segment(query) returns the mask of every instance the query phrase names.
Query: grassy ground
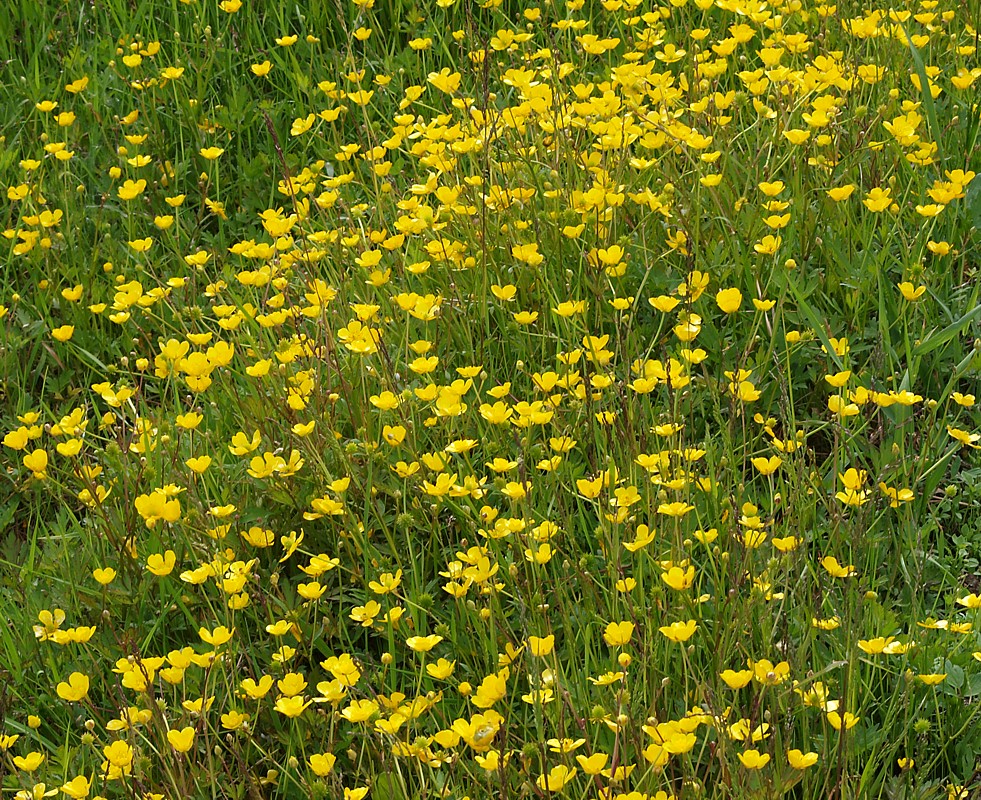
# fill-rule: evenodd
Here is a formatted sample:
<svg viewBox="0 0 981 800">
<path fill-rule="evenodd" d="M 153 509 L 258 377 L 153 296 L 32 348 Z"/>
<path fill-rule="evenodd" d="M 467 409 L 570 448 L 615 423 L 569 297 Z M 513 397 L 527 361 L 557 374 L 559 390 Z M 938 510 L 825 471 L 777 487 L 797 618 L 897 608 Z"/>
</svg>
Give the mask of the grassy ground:
<svg viewBox="0 0 981 800">
<path fill-rule="evenodd" d="M 349 6 L 205 0 L 17 2 L 0 18 L 0 177 L 7 199 L 0 298 L 0 783 L 4 797 L 205 798 L 690 798 L 968 797 L 979 791 L 981 644 L 978 375 L 981 357 L 978 59 L 978 4 L 928 0 L 899 7 L 711 0 L 503 3 L 362 1 Z"/>
</svg>

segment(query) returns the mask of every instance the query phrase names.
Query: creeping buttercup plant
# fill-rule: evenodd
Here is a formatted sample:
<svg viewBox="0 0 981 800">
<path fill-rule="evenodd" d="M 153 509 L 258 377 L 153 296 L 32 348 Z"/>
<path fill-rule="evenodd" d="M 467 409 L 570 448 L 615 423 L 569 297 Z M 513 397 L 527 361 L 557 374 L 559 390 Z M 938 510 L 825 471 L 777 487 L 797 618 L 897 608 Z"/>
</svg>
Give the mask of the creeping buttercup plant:
<svg viewBox="0 0 981 800">
<path fill-rule="evenodd" d="M 0 527 L 0 786 L 18 798 L 581 798 L 593 800 L 692 798 L 967 797 L 978 790 L 980 663 L 977 492 L 979 338 L 978 21 L 970 5 L 934 0 L 900 5 L 727 0 L 498 2 L 361 0 L 338 8 L 230 0 L 87 4 L 12 3 L 0 52 L 11 77 L 0 89 L 0 177 L 6 196 L 0 314 Z"/>
</svg>

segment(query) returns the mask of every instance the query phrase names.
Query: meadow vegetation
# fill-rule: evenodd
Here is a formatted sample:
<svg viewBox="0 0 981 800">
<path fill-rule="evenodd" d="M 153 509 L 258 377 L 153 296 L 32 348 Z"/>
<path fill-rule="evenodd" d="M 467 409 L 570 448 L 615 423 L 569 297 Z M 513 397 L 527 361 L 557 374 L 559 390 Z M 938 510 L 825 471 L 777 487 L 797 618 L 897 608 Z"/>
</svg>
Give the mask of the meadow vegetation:
<svg viewBox="0 0 981 800">
<path fill-rule="evenodd" d="M 6 203 L 0 307 L 0 777 L 3 797 L 450 800 L 500 798 L 965 798 L 981 791 L 981 665 L 979 328 L 978 3 L 941 0 L 904 3 L 795 0 L 593 0 L 279 3 L 256 0 L 11 0 L 0 23 L 0 180 Z"/>
</svg>

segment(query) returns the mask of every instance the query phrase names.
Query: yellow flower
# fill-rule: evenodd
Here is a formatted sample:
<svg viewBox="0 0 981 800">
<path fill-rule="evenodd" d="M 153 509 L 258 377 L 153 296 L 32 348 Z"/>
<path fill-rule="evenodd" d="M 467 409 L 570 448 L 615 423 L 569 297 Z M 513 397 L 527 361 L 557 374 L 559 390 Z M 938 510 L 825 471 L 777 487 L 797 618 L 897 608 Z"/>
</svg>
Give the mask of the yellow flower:
<svg viewBox="0 0 981 800">
<path fill-rule="evenodd" d="M 830 395 L 828 401 L 828 407 L 831 412 L 842 417 L 847 417 L 854 416 L 860 413 L 858 405 L 854 403 L 849 403 L 839 395 Z M 850 495 L 846 494 L 845 496 L 853 500 L 862 500 L 861 492 L 854 492 Z M 843 502 L 850 504 L 861 504 L 859 503 L 851 503 L 843 498 Z"/>
<path fill-rule="evenodd" d="M 300 136 L 310 130 L 316 120 L 316 116 L 312 113 L 303 118 L 303 117 L 295 119 L 292 124 L 290 131 L 292 136 Z M 361 263 L 359 259 L 355 260 Z"/>
<path fill-rule="evenodd" d="M 310 700 L 304 701 L 303 696 L 299 696 L 287 697 L 283 696 L 276 700 L 274 707 L 276 711 L 290 718 L 296 718 L 311 704 Z"/>
<path fill-rule="evenodd" d="M 459 72 L 451 72 L 449 68 L 444 68 L 438 72 L 430 72 L 427 77 L 428 82 L 440 91 L 450 95 L 459 88 L 462 78 Z"/>
<path fill-rule="evenodd" d="M 145 522 L 148 528 L 153 528 L 158 521 L 175 522 L 180 518 L 181 508 L 179 500 L 175 497 L 170 497 L 164 489 L 155 489 L 151 493 L 138 496 L 135 501 L 136 509 Z"/>
<path fill-rule="evenodd" d="M 837 711 L 832 711 L 827 713 L 827 718 L 832 727 L 839 732 L 843 727 L 848 730 L 855 726 L 858 722 L 859 718 L 850 712 L 846 712 L 842 715 Z"/>
<path fill-rule="evenodd" d="M 364 90 L 360 90 L 350 93 L 346 96 L 350 101 L 360 106 L 367 106 L 370 102 L 374 94 L 374 91 Z"/>
<path fill-rule="evenodd" d="M 660 503 L 657 509 L 657 513 L 672 517 L 681 517 L 694 509 L 694 506 L 688 504 L 682 501 L 667 503 Z"/>
<path fill-rule="evenodd" d="M 292 427 L 292 432 L 298 437 L 303 438 L 311 434 L 316 426 L 316 420 L 312 420 L 307 423 L 295 423 Z"/>
<path fill-rule="evenodd" d="M 473 697 L 472 702 L 479 708 L 490 708 L 505 697 L 507 692 L 507 686 L 506 682 L 509 675 L 509 667 L 503 667 L 500 672 L 488 675 L 484 678 Z"/>
<path fill-rule="evenodd" d="M 770 182 L 760 182 L 758 185 L 759 190 L 768 197 L 773 198 L 780 194 L 785 189 L 785 183 L 781 180 Z"/>
<path fill-rule="evenodd" d="M 235 632 L 235 628 L 229 629 L 223 625 L 217 627 L 211 631 L 203 627 L 199 628 L 199 636 L 203 642 L 215 648 L 220 647 L 229 642 Z"/>
<path fill-rule="evenodd" d="M 250 719 L 249 715 L 233 709 L 221 715 L 220 719 L 223 727 L 227 730 L 236 730 L 242 727 Z"/>
<path fill-rule="evenodd" d="M 59 792 L 57 788 L 48 789 L 44 782 L 40 782 L 33 785 L 32 789 L 19 791 L 13 796 L 15 800 L 42 800 L 44 798 L 56 795 Z"/>
<path fill-rule="evenodd" d="M 193 745 L 195 736 L 195 731 L 193 727 L 188 726 L 180 730 L 173 729 L 167 731 L 167 739 L 173 749 L 179 753 L 187 753 Z"/>
<path fill-rule="evenodd" d="M 543 657 L 548 655 L 554 651 L 555 636 L 550 634 L 544 637 L 530 636 L 528 640 L 529 649 L 534 657 Z"/>
<path fill-rule="evenodd" d="M 852 376 L 852 372 L 850 369 L 846 369 L 839 372 L 837 372 L 824 376 L 824 380 L 837 389 L 840 389 L 848 383 L 848 379 Z"/>
<path fill-rule="evenodd" d="M 56 690 L 59 697 L 64 700 L 71 702 L 78 702 L 82 700 L 87 696 L 90 684 L 89 679 L 85 674 L 73 671 L 66 682 L 61 682 L 57 685 Z"/>
<path fill-rule="evenodd" d="M 694 538 L 705 545 L 709 545 L 717 539 L 718 535 L 718 530 L 715 528 L 711 528 L 707 530 L 699 529 L 693 533 Z"/>
<path fill-rule="evenodd" d="M 384 573 L 380 575 L 378 581 L 370 581 L 369 584 L 371 591 L 377 594 L 387 594 L 393 592 L 399 587 L 402 577 L 402 570 L 398 569 L 395 573 Z"/>
<path fill-rule="evenodd" d="M 585 775 L 598 775 L 602 772 L 609 758 L 607 753 L 597 752 L 590 756 L 577 755 L 576 760 Z"/>
<path fill-rule="evenodd" d="M 34 751 L 24 756 L 17 756 L 13 758 L 13 762 L 17 769 L 26 772 L 34 772 L 45 761 L 46 755 L 40 752 Z"/>
<path fill-rule="evenodd" d="M 517 260 L 527 264 L 532 267 L 540 265 L 544 261 L 544 257 L 538 250 L 538 245 L 535 243 L 527 243 L 529 244 L 515 245 L 512 248 L 512 256 Z"/>
<path fill-rule="evenodd" d="M 864 652 L 871 655 L 876 655 L 886 652 L 888 647 L 895 641 L 895 637 L 877 637 L 867 640 L 858 640 L 858 647 Z"/>
<path fill-rule="evenodd" d="M 800 749 L 790 749 L 786 754 L 789 765 L 793 768 L 799 770 L 804 770 L 814 765 L 818 760 L 818 754 L 814 752 L 803 753 Z"/>
<path fill-rule="evenodd" d="M 264 674 L 257 683 L 253 678 L 247 678 L 242 681 L 241 686 L 242 690 L 252 699 L 257 700 L 262 699 L 271 689 L 273 685 L 273 677 Z"/>
<path fill-rule="evenodd" d="M 740 689 L 748 685 L 755 673 L 751 669 L 736 671 L 731 669 L 727 669 L 720 673 L 721 678 L 730 689 Z"/>
<path fill-rule="evenodd" d="M 856 491 L 862 488 L 867 477 L 867 472 L 864 470 L 857 470 L 854 468 L 849 468 L 843 473 L 839 473 L 838 477 L 842 484 L 849 490 Z"/>
<path fill-rule="evenodd" d="M 754 662 L 750 660 L 749 665 L 754 672 L 754 679 L 758 682 L 764 685 L 769 686 L 779 685 L 788 679 L 790 671 L 789 663 L 785 661 L 774 664 L 767 659 L 763 659 Z"/>
<path fill-rule="evenodd" d="M 809 139 L 811 134 L 810 131 L 801 129 L 789 129 L 783 132 L 783 136 L 793 145 L 801 145 Z"/>
<path fill-rule="evenodd" d="M 2 442 L 5 446 L 15 450 L 23 450 L 26 446 L 30 439 L 30 433 L 27 427 L 22 426 L 14 430 L 9 432 L 4 435 Z"/>
<path fill-rule="evenodd" d="M 252 452 L 258 448 L 261 443 L 261 435 L 259 431 L 255 430 L 251 438 L 248 438 L 244 432 L 239 432 L 234 435 L 229 446 L 229 450 L 233 455 L 242 456 Z"/>
<path fill-rule="evenodd" d="M 842 186 L 830 189 L 825 192 L 834 202 L 840 202 L 847 199 L 854 192 L 856 187 L 852 184 Z"/>
<path fill-rule="evenodd" d="M 394 447 L 400 445 L 405 439 L 407 432 L 406 428 L 401 425 L 392 426 L 390 425 L 384 425 L 382 432 L 382 438 L 389 445 Z"/>
<path fill-rule="evenodd" d="M 52 337 L 57 341 L 61 343 L 69 341 L 72 337 L 76 328 L 71 325 L 64 325 L 56 328 L 51 331 Z"/>
<path fill-rule="evenodd" d="M 146 180 L 142 179 L 135 181 L 127 179 L 117 190 L 117 194 L 119 198 L 125 201 L 133 200 L 141 194 L 145 189 L 147 184 Z"/>
<path fill-rule="evenodd" d="M 648 298 L 649 304 L 657 310 L 663 313 L 670 313 L 681 301 L 677 298 L 665 295 L 660 295 L 660 296 Z"/>
<path fill-rule="evenodd" d="M 96 568 L 93 572 L 94 579 L 101 585 L 105 586 L 111 583 L 117 575 L 117 571 L 110 567 L 103 568 Z"/>
<path fill-rule="evenodd" d="M 432 634 L 427 636 L 418 636 L 410 637 L 406 642 L 410 649 L 417 652 L 428 652 L 443 640 L 442 636 Z"/>
<path fill-rule="evenodd" d="M 501 286 L 497 284 L 492 284 L 491 289 L 492 294 L 500 301 L 507 302 L 513 300 L 517 292 L 517 287 L 512 284 L 508 284 Z"/>
<path fill-rule="evenodd" d="M 123 769 L 131 767 L 134 753 L 131 746 L 126 742 L 121 740 L 117 740 L 108 745 L 103 748 L 103 754 L 106 759 L 112 766 Z"/>
<path fill-rule="evenodd" d="M 176 555 L 173 550 L 168 550 L 163 554 L 155 553 L 150 555 L 147 559 L 146 568 L 153 574 L 162 577 L 169 575 L 173 570 L 176 564 Z"/>
<path fill-rule="evenodd" d="M 922 285 L 914 287 L 914 285 L 910 282 L 905 281 L 898 284 L 900 291 L 905 299 L 910 302 L 916 302 L 926 291 L 926 287 Z"/>
<path fill-rule="evenodd" d="M 949 435 L 964 446 L 970 447 L 974 449 L 980 449 L 976 443 L 981 439 L 981 434 L 973 433 L 947 425 L 947 431 Z M 34 451 L 37 452 L 44 452 L 42 451 Z"/>
<path fill-rule="evenodd" d="M 456 719 L 451 726 L 452 731 L 459 735 L 473 750 L 479 753 L 489 750 L 493 741 L 497 734 L 503 721 L 503 717 L 495 711 L 491 710 L 481 713 L 475 714 L 470 720 Z M 465 687 L 462 683 L 461 689 Z"/>
<path fill-rule="evenodd" d="M 687 589 L 692 585 L 695 575 L 695 570 L 694 566 L 689 565 L 686 569 L 679 566 L 672 566 L 661 574 L 662 581 L 671 588 L 677 591 L 681 591 Z"/>
<path fill-rule="evenodd" d="M 602 636 L 609 647 L 614 647 L 626 645 L 630 640 L 633 634 L 635 626 L 632 622 L 612 622 L 608 624 Z"/>
<path fill-rule="evenodd" d="M 739 310 L 742 300 L 742 292 L 737 288 L 721 289 L 716 296 L 716 301 L 719 308 L 726 314 L 733 314 Z"/>
<path fill-rule="evenodd" d="M 540 775 L 536 781 L 536 786 L 543 791 L 550 793 L 556 792 L 561 792 L 564 787 L 578 772 L 577 768 L 564 765 L 557 765 L 550 770 L 547 774 Z"/>
<path fill-rule="evenodd" d="M 444 658 L 440 658 L 434 663 L 426 665 L 426 670 L 429 675 L 435 679 L 440 680 L 445 680 L 453 674 L 456 663 L 455 661 L 450 661 Z"/>
<path fill-rule="evenodd" d="M 186 430 L 192 430 L 199 426 L 203 420 L 203 416 L 195 412 L 189 412 L 187 413 L 178 415 L 175 419 L 176 426 Z"/>
<path fill-rule="evenodd" d="M 821 560 L 821 564 L 828 573 L 836 578 L 847 578 L 855 576 L 857 574 L 853 565 L 844 566 L 839 563 L 836 557 L 832 556 L 826 556 Z"/>
<path fill-rule="evenodd" d="M 60 791 L 69 797 L 79 799 L 87 797 L 90 791 L 91 785 L 89 779 L 84 775 L 78 775 L 61 786 Z"/>
<path fill-rule="evenodd" d="M 878 213 L 887 209 L 892 204 L 891 189 L 887 188 L 876 187 L 869 191 L 862 203 L 873 213 Z"/>
<path fill-rule="evenodd" d="M 47 477 L 46 472 L 48 461 L 48 456 L 45 450 L 41 449 L 37 449 L 23 457 L 22 462 L 26 468 L 32 472 L 34 478 L 41 480 Z"/>
<path fill-rule="evenodd" d="M 782 459 L 775 455 L 769 458 L 763 457 L 752 458 L 752 463 L 755 469 L 763 476 L 769 476 L 775 473 L 783 463 Z"/>
<path fill-rule="evenodd" d="M 907 488 L 900 488 L 890 487 L 880 481 L 879 488 L 889 500 L 890 507 L 897 508 L 903 503 L 911 502 L 915 496 L 911 489 Z"/>
<path fill-rule="evenodd" d="M 225 152 L 224 149 L 216 146 L 206 147 L 199 150 L 200 155 L 207 160 L 214 160 L 220 157 Z"/>
<path fill-rule="evenodd" d="M 203 474 L 208 469 L 212 462 L 212 458 L 206 454 L 201 456 L 188 458 L 185 463 L 191 470 L 197 474 Z"/>
<path fill-rule="evenodd" d="M 782 236 L 765 235 L 762 240 L 754 244 L 754 250 L 761 255 L 771 255 L 775 254 L 782 244 Z"/>
<path fill-rule="evenodd" d="M 341 715 L 349 721 L 355 723 L 368 721 L 378 710 L 378 706 L 376 702 L 372 700 L 363 699 L 353 701 L 341 711 Z"/>
<path fill-rule="evenodd" d="M 314 754 L 309 757 L 309 764 L 312 771 L 319 777 L 325 777 L 331 773 L 334 767 L 336 760 L 336 756 L 332 754 Z"/>
<path fill-rule="evenodd" d="M 381 613 L 381 606 L 377 601 L 369 600 L 365 605 L 355 607 L 350 614 L 349 617 L 353 620 L 361 623 L 362 627 L 371 627 L 374 623 L 375 618 Z"/>
<path fill-rule="evenodd" d="M 676 643 L 683 643 L 693 636 L 698 626 L 696 620 L 690 620 L 685 622 L 674 622 L 669 625 L 659 627 L 659 631 L 669 640 Z"/>
<path fill-rule="evenodd" d="M 153 237 L 144 237 L 146 238 L 131 240 L 127 242 L 127 243 L 130 248 L 136 252 L 140 253 L 147 252 L 153 244 Z"/>
<path fill-rule="evenodd" d="M 738 758 L 745 768 L 755 770 L 761 769 L 769 763 L 771 756 L 767 753 L 761 753 L 757 750 L 751 749 L 737 753 Z"/>
</svg>

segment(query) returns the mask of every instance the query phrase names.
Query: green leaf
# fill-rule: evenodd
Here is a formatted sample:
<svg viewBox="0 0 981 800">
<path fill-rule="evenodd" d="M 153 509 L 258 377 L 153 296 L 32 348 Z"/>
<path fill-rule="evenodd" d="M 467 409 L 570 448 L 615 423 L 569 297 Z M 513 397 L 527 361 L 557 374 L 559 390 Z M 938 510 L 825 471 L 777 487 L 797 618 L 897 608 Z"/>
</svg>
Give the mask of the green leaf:
<svg viewBox="0 0 981 800">
<path fill-rule="evenodd" d="M 949 659 L 944 661 L 944 671 L 947 677 L 944 683 L 945 687 L 952 689 L 959 689 L 964 686 L 965 680 L 965 672 L 962 668 L 954 664 Z"/>
<path fill-rule="evenodd" d="M 407 796 L 403 788 L 393 775 L 387 773 L 376 776 L 372 789 L 372 796 L 378 800 L 406 800 Z"/>
<path fill-rule="evenodd" d="M 963 315 L 957 320 L 941 330 L 931 334 L 917 344 L 913 350 L 914 355 L 920 356 L 931 352 L 945 344 L 955 337 L 971 323 L 981 317 L 981 305 L 978 305 Z"/>
<path fill-rule="evenodd" d="M 974 673 L 967 680 L 966 690 L 964 693 L 966 697 L 976 697 L 981 694 L 981 673 Z"/>
<path fill-rule="evenodd" d="M 6 530 L 9 525 L 13 522 L 20 503 L 19 496 L 13 495 L 0 506 L 0 533 Z"/>
<path fill-rule="evenodd" d="M 925 498 L 931 498 L 947 474 L 947 468 L 950 461 L 959 448 L 955 446 L 950 448 L 938 461 L 933 464 L 921 478 L 923 480 L 922 495 Z"/>
<path fill-rule="evenodd" d="M 981 181 L 977 180 L 973 180 L 967 188 L 965 201 L 967 212 L 970 216 L 973 225 L 976 230 L 981 231 Z"/>
<path fill-rule="evenodd" d="M 801 292 L 796 282 L 792 278 L 788 283 L 792 293 L 797 303 L 798 309 L 806 318 L 809 325 L 824 346 L 827 355 L 835 364 L 838 370 L 843 369 L 843 363 L 831 344 L 829 337 L 820 320 L 804 297 L 802 297 Z"/>
</svg>

